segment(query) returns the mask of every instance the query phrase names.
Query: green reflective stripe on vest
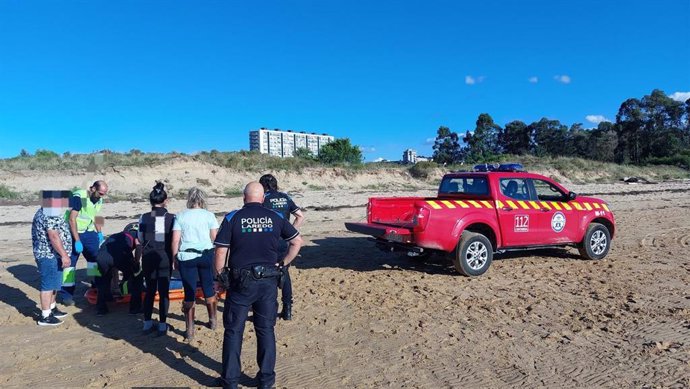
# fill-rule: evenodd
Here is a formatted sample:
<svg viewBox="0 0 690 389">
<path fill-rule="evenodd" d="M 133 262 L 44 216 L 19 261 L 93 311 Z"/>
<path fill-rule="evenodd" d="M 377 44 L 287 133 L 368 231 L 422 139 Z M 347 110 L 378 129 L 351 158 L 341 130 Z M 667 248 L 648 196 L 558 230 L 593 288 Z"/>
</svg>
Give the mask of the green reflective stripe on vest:
<svg viewBox="0 0 690 389">
<path fill-rule="evenodd" d="M 77 196 L 81 198 L 82 207 L 76 219 L 78 233 L 82 233 L 88 231 L 96 231 L 95 219 L 102 206 L 103 201 L 101 198 L 95 205 L 91 202 L 87 191 L 83 189 L 72 192 L 73 196 Z M 69 210 L 66 214 L 66 220 L 69 221 Z"/>
<path fill-rule="evenodd" d="M 75 286 L 75 279 L 76 274 L 75 267 L 68 267 L 63 269 L 62 274 L 62 286 L 68 287 L 71 286 Z"/>
</svg>

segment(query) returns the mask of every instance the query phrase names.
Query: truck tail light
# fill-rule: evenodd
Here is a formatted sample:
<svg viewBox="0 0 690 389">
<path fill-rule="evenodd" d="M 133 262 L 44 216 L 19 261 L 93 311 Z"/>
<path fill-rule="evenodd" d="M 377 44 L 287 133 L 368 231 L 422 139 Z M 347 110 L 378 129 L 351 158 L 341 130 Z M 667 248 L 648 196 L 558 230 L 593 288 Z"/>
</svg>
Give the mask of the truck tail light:
<svg viewBox="0 0 690 389">
<path fill-rule="evenodd" d="M 429 208 L 420 207 L 422 208 L 418 208 L 417 212 L 414 216 L 413 221 L 414 228 L 412 229 L 415 231 L 421 231 L 425 230 L 429 220 L 430 212 Z"/>
<path fill-rule="evenodd" d="M 370 200 L 367 204 L 367 222 L 370 223 L 372 222 L 371 214 L 371 210 L 372 206 L 371 207 L 371 202 Z"/>
</svg>

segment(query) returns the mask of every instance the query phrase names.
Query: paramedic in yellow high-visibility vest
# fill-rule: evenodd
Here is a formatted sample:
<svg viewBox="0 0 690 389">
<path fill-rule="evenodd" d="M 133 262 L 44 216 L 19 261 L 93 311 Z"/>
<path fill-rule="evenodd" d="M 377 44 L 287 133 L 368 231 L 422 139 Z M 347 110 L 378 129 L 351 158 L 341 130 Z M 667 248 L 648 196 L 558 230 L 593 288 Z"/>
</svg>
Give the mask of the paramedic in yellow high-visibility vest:
<svg viewBox="0 0 690 389">
<path fill-rule="evenodd" d="M 105 181 L 99 180 L 86 190 L 77 190 L 72 193 L 69 203 L 71 209 L 64 215 L 69 224 L 73 242 L 73 246 L 71 254 L 71 268 L 73 272 L 81 253 L 87 261 L 87 275 L 96 277 L 98 275 L 97 255 L 100 244 L 104 239 L 100 223 L 96 223 L 96 218 L 102 207 L 103 199 L 109 190 Z M 74 305 L 74 294 L 75 288 L 74 284 L 70 286 L 63 286 L 60 293 L 62 305 Z"/>
</svg>

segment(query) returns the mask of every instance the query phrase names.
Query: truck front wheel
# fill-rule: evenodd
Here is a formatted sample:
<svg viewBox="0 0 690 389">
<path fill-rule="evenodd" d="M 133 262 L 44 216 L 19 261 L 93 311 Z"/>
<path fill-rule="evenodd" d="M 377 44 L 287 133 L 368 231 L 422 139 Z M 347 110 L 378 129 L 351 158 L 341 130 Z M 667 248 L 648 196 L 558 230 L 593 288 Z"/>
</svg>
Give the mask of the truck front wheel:
<svg viewBox="0 0 690 389">
<path fill-rule="evenodd" d="M 462 235 L 460 240 L 456 248 L 453 258 L 453 263 L 456 270 L 460 273 L 466 276 L 478 276 L 486 272 L 491 264 L 493 256 L 493 249 L 491 243 L 487 237 L 482 234 L 466 231 Z"/>
<path fill-rule="evenodd" d="M 599 223 L 591 223 L 588 227 L 582 242 L 578 246 L 579 253 L 585 258 L 591 260 L 599 260 L 604 258 L 608 253 L 611 242 L 610 233 L 607 227 Z"/>
</svg>

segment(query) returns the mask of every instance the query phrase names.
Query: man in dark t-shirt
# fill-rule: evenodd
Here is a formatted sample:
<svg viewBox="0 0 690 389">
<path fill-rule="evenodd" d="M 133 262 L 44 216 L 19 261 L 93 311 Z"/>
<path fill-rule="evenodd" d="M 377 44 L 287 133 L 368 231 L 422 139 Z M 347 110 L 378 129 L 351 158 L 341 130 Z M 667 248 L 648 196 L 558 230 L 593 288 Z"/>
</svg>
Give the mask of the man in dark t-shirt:
<svg viewBox="0 0 690 389">
<path fill-rule="evenodd" d="M 108 237 L 99 249 L 97 257 L 98 268 L 102 275 L 98 284 L 97 307 L 97 315 L 101 316 L 109 313 L 106 303 L 113 272 L 120 270 L 123 274 L 123 294 L 131 293 L 129 310 L 130 314 L 138 314 L 141 310 L 142 275 L 140 269 L 140 263 L 141 251 L 135 226 L 133 223 L 126 226 L 124 231 L 116 233 Z"/>
<path fill-rule="evenodd" d="M 244 329 L 250 307 L 253 311 L 253 322 L 257 338 L 257 360 L 260 369 L 258 376 L 260 388 L 271 388 L 275 382 L 276 344 L 274 331 L 277 309 L 277 289 L 280 275 L 279 248 L 282 241 L 287 241 L 289 245 L 287 253 L 282 260 L 286 266 L 298 255 L 302 242 L 298 231 L 280 214 L 262 206 L 264 194 L 262 186 L 256 181 L 247 185 L 244 191 L 244 207 L 226 215 L 222 222 L 216 238 L 215 269 L 217 274 L 222 272 L 229 253 L 228 267 L 231 281 L 229 294 L 223 314 L 224 333 L 221 380 L 223 387 L 236 388 L 241 374 L 240 355 Z"/>
<path fill-rule="evenodd" d="M 305 218 L 300 208 L 294 202 L 288 194 L 278 191 L 278 185 L 277 180 L 272 174 L 266 174 L 261 177 L 259 181 L 262 185 L 265 193 L 263 203 L 264 207 L 271 209 L 282 214 L 286 220 L 290 220 L 292 214 L 295 218 L 292 224 L 295 228 L 299 228 L 303 223 Z M 292 285 L 288 270 L 290 266 L 284 266 L 285 275 L 282 290 L 282 311 L 280 315 L 284 320 L 292 320 L 292 308 L 293 300 Z M 287 244 L 283 243 L 281 247 L 282 256 L 287 250 Z"/>
</svg>

